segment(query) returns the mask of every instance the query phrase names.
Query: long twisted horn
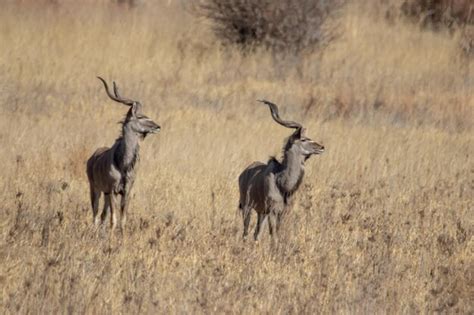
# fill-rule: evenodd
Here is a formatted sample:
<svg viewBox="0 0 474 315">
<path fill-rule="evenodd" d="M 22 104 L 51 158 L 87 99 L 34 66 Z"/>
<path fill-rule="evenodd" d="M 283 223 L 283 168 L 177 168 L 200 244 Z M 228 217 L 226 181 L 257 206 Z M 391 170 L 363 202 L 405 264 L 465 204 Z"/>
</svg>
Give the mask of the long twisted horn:
<svg viewBox="0 0 474 315">
<path fill-rule="evenodd" d="M 275 121 L 281 125 L 286 127 L 289 128 L 297 129 L 302 128 L 302 125 L 296 122 L 290 121 L 285 121 L 280 118 L 277 105 L 266 100 L 256 100 L 263 103 L 269 106 L 271 113 L 272 116 Z"/>
<path fill-rule="evenodd" d="M 114 95 L 110 92 L 109 88 L 105 80 L 102 78 L 98 76 L 97 78 L 101 80 L 103 82 L 107 95 L 113 100 L 120 103 L 130 106 L 132 106 L 134 102 L 133 100 L 122 98 L 118 93 L 118 89 L 115 83 L 116 82 L 113 82 L 114 90 Z"/>
<path fill-rule="evenodd" d="M 116 97 L 122 100 L 128 104 L 129 103 L 133 104 L 134 101 L 135 103 L 135 101 L 121 97 L 119 94 L 118 88 L 115 82 L 116 81 L 113 81 L 113 85 L 114 93 Z M 137 103 L 139 103 L 138 101 Z"/>
</svg>

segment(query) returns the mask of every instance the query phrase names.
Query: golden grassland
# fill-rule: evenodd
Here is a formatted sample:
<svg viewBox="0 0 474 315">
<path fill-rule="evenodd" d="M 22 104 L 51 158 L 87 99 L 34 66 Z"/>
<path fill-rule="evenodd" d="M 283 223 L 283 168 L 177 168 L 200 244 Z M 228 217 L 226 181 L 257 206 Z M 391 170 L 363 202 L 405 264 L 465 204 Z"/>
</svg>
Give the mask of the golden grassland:
<svg viewBox="0 0 474 315">
<path fill-rule="evenodd" d="M 0 258 L 1 313 L 391 313 L 474 312 L 474 137 L 473 62 L 459 54 L 456 35 L 424 32 L 402 21 L 388 25 L 376 11 L 351 5 L 339 14 L 340 37 L 322 52 L 282 58 L 263 51 L 242 55 L 233 49 L 220 47 L 209 32 L 209 24 L 174 2 L 150 4 L 132 10 L 89 2 L 82 6 L 72 4 L 42 7 L 31 4 L 2 6 L 0 13 L 0 136 L 1 151 Z M 311 138 L 325 145 L 328 151 L 307 161 L 305 178 L 278 244 L 272 246 L 267 232 L 259 243 L 241 241 L 242 224 L 238 210 L 237 176 L 250 162 L 280 155 L 283 140 L 290 132 L 272 122 L 268 110 L 254 101 L 258 98 L 268 98 L 281 105 L 282 116 L 303 122 Z M 162 125 L 162 132 L 144 140 L 139 175 L 134 188 L 128 223 L 124 236 L 93 228 L 84 162 L 98 146 L 111 145 L 121 130 L 117 124 L 127 109 L 108 100 L 96 75 L 117 81 L 123 95 L 141 100 L 146 113 Z"/>
</svg>

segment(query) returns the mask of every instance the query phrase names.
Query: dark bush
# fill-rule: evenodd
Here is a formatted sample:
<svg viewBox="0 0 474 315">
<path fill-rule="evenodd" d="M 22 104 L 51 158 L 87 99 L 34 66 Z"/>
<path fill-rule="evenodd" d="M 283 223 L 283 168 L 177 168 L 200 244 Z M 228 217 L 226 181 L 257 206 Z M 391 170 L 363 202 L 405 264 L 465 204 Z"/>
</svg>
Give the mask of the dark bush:
<svg viewBox="0 0 474 315">
<path fill-rule="evenodd" d="M 462 26 L 468 24 L 474 24 L 474 2 L 471 0 L 404 0 L 401 6 L 401 10 L 403 14 L 419 22 L 424 27 L 429 27 L 437 29 L 444 27 L 452 28 L 456 26 Z"/>
<path fill-rule="evenodd" d="M 212 21 L 215 34 L 224 44 L 236 44 L 246 50 L 262 46 L 278 52 L 299 52 L 306 49 L 314 49 L 330 41 L 334 36 L 334 30 L 323 25 L 326 21 L 342 4 L 343 0 L 238 0 L 204 0 L 199 4 L 198 12 Z"/>
</svg>

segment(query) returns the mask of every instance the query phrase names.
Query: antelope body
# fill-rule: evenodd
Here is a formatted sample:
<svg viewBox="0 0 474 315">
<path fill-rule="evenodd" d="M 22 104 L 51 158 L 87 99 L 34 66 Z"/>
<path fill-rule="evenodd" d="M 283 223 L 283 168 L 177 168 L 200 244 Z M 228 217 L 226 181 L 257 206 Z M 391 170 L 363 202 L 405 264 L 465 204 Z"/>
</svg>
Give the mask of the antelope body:
<svg viewBox="0 0 474 315">
<path fill-rule="evenodd" d="M 97 149 L 87 162 L 87 174 L 90 186 L 90 195 L 93 214 L 93 221 L 96 225 L 104 222 L 110 209 L 110 217 L 112 228 L 115 228 L 117 224 L 117 211 L 116 204 L 119 195 L 121 196 L 120 205 L 122 232 L 125 225 L 131 190 L 136 177 L 137 166 L 139 161 L 139 155 L 140 141 L 144 139 L 148 134 L 156 133 L 160 130 L 160 126 L 142 113 L 142 105 L 138 101 L 122 98 L 119 94 L 116 84 L 113 81 L 114 94 L 111 93 L 107 84 L 102 78 L 98 77 L 104 85 L 107 95 L 114 101 L 121 103 L 130 107 L 122 124 L 122 135 L 115 142 L 111 148 L 104 147 Z M 105 199 L 103 210 L 99 220 L 99 200 L 102 192 L 104 193 Z"/>
<path fill-rule="evenodd" d="M 273 156 L 266 164 L 259 162 L 255 162 L 250 165 L 243 171 L 239 177 L 240 200 L 239 207 L 242 213 L 243 221 L 243 238 L 247 238 L 252 208 L 257 212 L 258 217 L 254 235 L 254 239 L 258 240 L 263 225 L 268 219 L 269 231 L 272 236 L 278 232 L 284 214 L 288 211 L 291 206 L 291 201 L 292 197 L 299 187 L 303 179 L 304 173 L 304 163 L 310 156 L 320 154 L 324 152 L 324 147 L 304 135 L 305 130 L 301 124 L 295 122 L 282 120 L 279 116 L 278 107 L 274 104 L 268 101 L 262 100 L 262 102 L 269 106 L 273 119 L 278 123 L 288 128 L 295 129 L 294 133 L 288 138 L 283 149 L 283 159 L 281 163 Z"/>
</svg>

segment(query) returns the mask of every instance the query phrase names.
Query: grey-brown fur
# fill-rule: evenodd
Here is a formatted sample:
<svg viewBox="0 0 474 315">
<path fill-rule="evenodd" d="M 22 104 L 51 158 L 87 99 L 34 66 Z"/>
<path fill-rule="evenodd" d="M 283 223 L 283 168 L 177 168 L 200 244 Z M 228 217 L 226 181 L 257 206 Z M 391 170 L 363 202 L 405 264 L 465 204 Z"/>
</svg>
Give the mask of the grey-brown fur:
<svg viewBox="0 0 474 315">
<path fill-rule="evenodd" d="M 144 139 L 149 133 L 156 133 L 160 130 L 160 126 L 143 114 L 141 109 L 142 105 L 139 102 L 123 98 L 119 95 L 118 88 L 113 81 L 114 94 L 110 93 L 107 83 L 102 78 L 98 77 L 103 82 L 107 95 L 115 101 L 131 107 L 128 111 L 122 124 L 122 134 L 115 142 L 111 148 L 104 147 L 97 149 L 87 162 L 87 173 L 89 181 L 91 202 L 93 213 L 93 222 L 97 224 L 104 222 L 109 210 L 112 228 L 115 228 L 117 224 L 117 213 L 116 202 L 120 194 L 121 229 L 124 228 L 131 190 L 136 177 L 137 166 L 139 161 L 139 155 L 140 141 Z M 104 193 L 105 199 L 103 210 L 99 221 L 99 201 L 101 193 Z"/>
<path fill-rule="evenodd" d="M 242 213 L 244 229 L 242 237 L 247 238 L 252 208 L 257 212 L 258 217 L 254 235 L 255 240 L 258 240 L 262 228 L 268 217 L 269 231 L 272 236 L 278 232 L 283 215 L 288 211 L 291 206 L 291 198 L 301 184 L 304 174 L 304 162 L 312 155 L 324 153 L 324 147 L 308 138 L 304 134 L 305 130 L 301 124 L 295 122 L 282 120 L 279 116 L 278 108 L 274 103 L 263 100 L 261 101 L 270 107 L 271 115 L 276 122 L 288 128 L 296 129 L 294 132 L 287 140 L 283 150 L 283 160 L 281 163 L 275 158 L 271 158 L 266 164 L 259 162 L 254 162 L 243 171 L 239 177 L 240 202 L 239 207 Z"/>
</svg>

